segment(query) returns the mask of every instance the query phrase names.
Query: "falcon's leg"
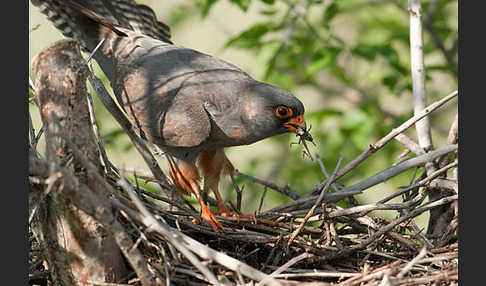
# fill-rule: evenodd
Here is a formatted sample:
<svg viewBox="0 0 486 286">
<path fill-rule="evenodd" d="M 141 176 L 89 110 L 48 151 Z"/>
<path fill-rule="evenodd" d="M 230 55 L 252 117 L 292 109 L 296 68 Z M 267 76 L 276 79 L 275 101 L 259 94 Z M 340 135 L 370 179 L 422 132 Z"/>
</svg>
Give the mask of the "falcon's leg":
<svg viewBox="0 0 486 286">
<path fill-rule="evenodd" d="M 220 230 L 224 231 L 222 224 L 218 220 L 213 213 L 212 213 L 204 202 L 200 191 L 198 183 L 199 179 L 199 174 L 197 169 L 195 165 L 181 160 L 178 160 L 170 156 L 167 156 L 170 170 L 170 174 L 176 186 L 178 192 L 187 195 L 193 193 L 196 197 L 200 205 L 201 209 L 201 217 L 209 223 L 214 231 L 217 232 Z"/>
<path fill-rule="evenodd" d="M 241 215 L 234 211 L 230 211 L 223 201 L 218 188 L 221 172 L 233 176 L 235 172 L 234 167 L 221 149 L 213 151 L 204 151 L 200 153 L 198 160 L 199 166 L 202 168 L 204 180 L 204 191 L 212 190 L 216 198 L 218 206 L 218 209 L 215 213 L 222 216 L 241 218 L 239 217 L 249 218 L 256 222 L 255 216 L 251 214 L 245 215 Z"/>
</svg>

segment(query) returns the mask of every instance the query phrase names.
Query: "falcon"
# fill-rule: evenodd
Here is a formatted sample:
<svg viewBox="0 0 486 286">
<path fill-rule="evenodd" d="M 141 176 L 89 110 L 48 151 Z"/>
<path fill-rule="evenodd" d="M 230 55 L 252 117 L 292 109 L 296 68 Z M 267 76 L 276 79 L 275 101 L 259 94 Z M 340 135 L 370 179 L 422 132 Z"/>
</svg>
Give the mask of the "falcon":
<svg viewBox="0 0 486 286">
<path fill-rule="evenodd" d="M 99 0 L 83 1 L 31 0 L 64 35 L 77 40 L 85 51 L 93 51 L 97 45 L 101 44 L 93 56 L 109 80 L 117 100 L 133 123 L 136 131 L 141 137 L 162 149 L 168 160 L 170 175 L 178 193 L 185 195 L 194 195 L 200 205 L 202 219 L 208 222 L 215 232 L 225 230 L 215 215 L 240 217 L 244 216 L 231 211 L 223 202 L 218 186 L 222 174 L 233 176 L 236 170 L 223 151 L 225 147 L 247 145 L 269 137 L 288 132 L 292 132 L 308 140 L 310 136 L 304 118 L 304 106 L 300 100 L 290 93 L 278 87 L 256 80 L 236 66 L 218 58 L 172 43 L 168 25 L 158 21 L 152 9 L 129 0 Z M 217 210 L 212 212 L 204 202 L 202 192 L 213 191 L 217 202 Z M 203 178 L 203 189 L 199 184 Z"/>
</svg>

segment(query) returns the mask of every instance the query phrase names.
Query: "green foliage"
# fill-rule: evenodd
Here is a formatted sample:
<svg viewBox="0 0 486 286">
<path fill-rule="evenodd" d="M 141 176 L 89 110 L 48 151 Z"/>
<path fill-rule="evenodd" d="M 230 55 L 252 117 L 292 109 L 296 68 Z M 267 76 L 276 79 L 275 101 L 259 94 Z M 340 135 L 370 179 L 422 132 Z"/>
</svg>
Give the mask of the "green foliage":
<svg viewBox="0 0 486 286">
<path fill-rule="evenodd" d="M 327 1 L 264 1 L 252 0 L 251 6 L 263 2 L 268 5 L 259 13 L 264 18 L 227 41 L 225 48 L 249 50 L 264 59 L 260 64 L 266 66 L 260 79 L 292 91 L 302 86 L 311 86 L 320 92 L 324 100 L 329 102 L 345 100 L 344 94 L 354 92 L 359 94 L 358 102 L 350 103 L 341 108 L 337 105 L 331 106 L 324 104 L 306 113 L 306 120 L 312 127 L 312 134 L 317 145 L 311 152 L 319 152 L 330 174 L 341 155 L 347 163 L 373 143 L 412 115 L 411 108 L 394 115 L 384 110 L 382 101 L 389 97 L 408 96 L 411 103 L 411 85 L 409 39 L 409 17 L 405 1 L 386 1 L 382 2 L 353 0 Z M 302 147 L 290 146 L 284 163 L 278 158 L 283 156 L 255 158 L 252 167 L 248 172 L 261 176 L 259 166 L 269 161 L 281 164 L 277 181 L 285 182 L 303 194 L 312 188 L 316 182 L 325 179 L 317 163 L 301 157 Z M 442 1 L 433 18 L 427 19 L 436 30 L 441 41 L 452 46 L 457 39 L 457 1 Z M 373 174 L 392 164 L 403 149 L 396 142 L 392 142 L 340 181 L 346 184 Z M 425 30 L 425 60 L 440 57 L 440 64 L 427 66 L 426 79 L 430 83 L 440 73 L 457 86 L 456 67 L 449 65 L 431 39 L 429 30 Z M 293 137 L 287 135 L 269 139 L 279 145 L 289 145 Z M 429 89 L 429 93 L 444 95 L 450 90 L 440 89 L 440 85 Z M 327 81 L 338 82 L 338 87 L 331 90 L 327 89 Z M 424 16 L 431 1 L 423 1 Z M 405 175 L 399 184 L 409 183 Z M 457 50 L 452 50 L 453 55 L 457 56 Z M 246 0 L 244 12 L 248 7 Z"/>
</svg>

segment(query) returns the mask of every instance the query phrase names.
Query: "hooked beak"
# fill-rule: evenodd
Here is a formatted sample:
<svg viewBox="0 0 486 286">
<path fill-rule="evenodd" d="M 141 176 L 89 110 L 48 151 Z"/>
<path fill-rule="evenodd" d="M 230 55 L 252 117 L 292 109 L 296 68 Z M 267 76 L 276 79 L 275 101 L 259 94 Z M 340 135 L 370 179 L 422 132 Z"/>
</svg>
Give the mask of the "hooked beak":
<svg viewBox="0 0 486 286">
<path fill-rule="evenodd" d="M 297 116 L 292 118 L 287 122 L 284 124 L 282 125 L 285 127 L 290 131 L 295 133 L 300 136 L 306 133 L 306 123 L 303 115 L 299 115 Z"/>
<path fill-rule="evenodd" d="M 303 115 L 299 115 L 295 117 L 290 119 L 289 121 L 282 125 L 285 127 L 290 131 L 293 132 L 302 139 L 308 141 L 313 142 L 313 139 L 306 127 L 306 123 Z"/>
</svg>

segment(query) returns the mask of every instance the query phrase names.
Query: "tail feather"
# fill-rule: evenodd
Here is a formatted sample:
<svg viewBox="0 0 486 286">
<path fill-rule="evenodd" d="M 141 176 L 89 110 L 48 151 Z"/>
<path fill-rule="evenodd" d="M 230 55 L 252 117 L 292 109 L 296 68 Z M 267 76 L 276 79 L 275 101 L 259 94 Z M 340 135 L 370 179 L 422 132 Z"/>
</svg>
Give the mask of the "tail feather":
<svg viewBox="0 0 486 286">
<path fill-rule="evenodd" d="M 88 51 L 94 48 L 99 38 L 97 34 L 99 31 L 96 26 L 102 25 L 110 29 L 118 35 L 125 35 L 117 27 L 125 28 L 140 33 L 167 43 L 172 43 L 170 40 L 170 28 L 165 24 L 157 20 L 154 11 L 150 8 L 144 5 L 138 4 L 131 0 L 93 0 L 89 1 L 73 0 L 31 0 L 32 4 L 38 7 L 64 36 L 75 39 L 80 42 L 82 47 Z"/>
<path fill-rule="evenodd" d="M 154 12 L 151 8 L 142 4 L 137 4 L 133 1 L 127 0 L 117 0 L 113 1 L 101 0 L 105 3 L 105 7 L 109 9 L 111 13 L 117 20 L 120 25 L 134 31 L 171 44 L 170 37 L 170 28 L 165 23 L 158 21 Z"/>
</svg>

